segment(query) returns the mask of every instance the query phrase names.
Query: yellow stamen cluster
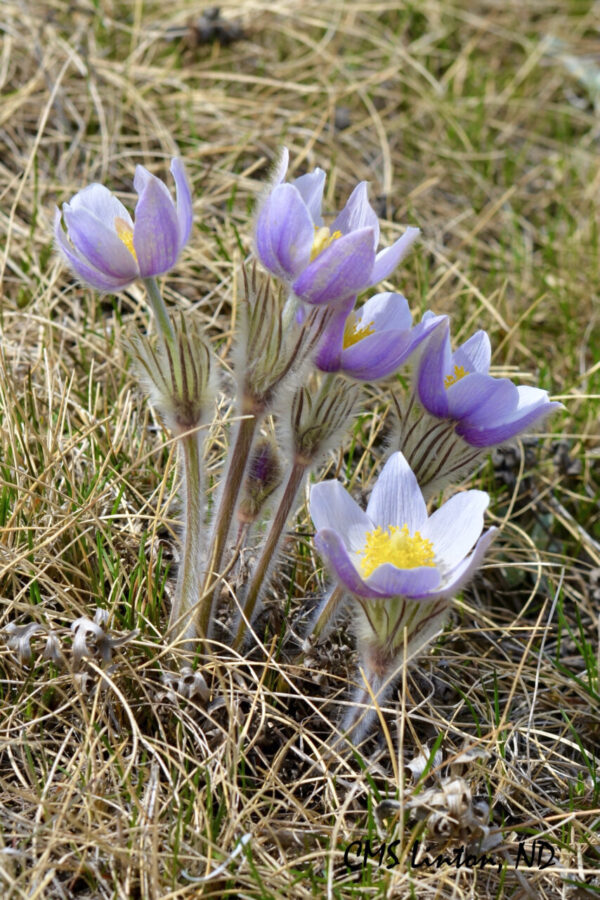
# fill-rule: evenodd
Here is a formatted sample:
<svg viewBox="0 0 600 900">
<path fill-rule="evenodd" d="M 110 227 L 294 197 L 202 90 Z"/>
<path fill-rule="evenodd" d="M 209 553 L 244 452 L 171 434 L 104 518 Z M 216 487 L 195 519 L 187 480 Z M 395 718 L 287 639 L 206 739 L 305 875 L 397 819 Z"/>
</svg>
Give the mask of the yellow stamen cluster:
<svg viewBox="0 0 600 900">
<path fill-rule="evenodd" d="M 329 228 L 325 226 L 319 227 L 315 225 L 315 235 L 313 241 L 310 257 L 311 262 L 333 242 L 342 236 L 341 231 L 337 230 L 331 233 Z"/>
<path fill-rule="evenodd" d="M 470 373 L 466 370 L 465 370 L 463 366 L 454 365 L 454 369 L 452 374 L 447 375 L 444 380 L 444 385 L 446 389 L 457 382 L 464 377 Z"/>
<path fill-rule="evenodd" d="M 357 343 L 364 338 L 375 333 L 374 322 L 372 321 L 364 325 L 359 325 L 357 321 L 356 315 L 353 311 L 347 318 L 344 330 L 343 339 L 343 350 Z"/>
<path fill-rule="evenodd" d="M 433 567 L 435 554 L 431 541 L 424 539 L 418 531 L 411 535 L 406 524 L 401 527 L 395 526 L 389 526 L 385 532 L 380 526 L 367 533 L 365 546 L 359 553 L 365 558 L 360 561 L 361 570 L 364 577 L 368 577 L 376 568 L 385 563 L 390 563 L 400 569 L 409 569 L 424 566 Z"/>
<path fill-rule="evenodd" d="M 133 242 L 133 230 L 127 221 L 118 215 L 114 220 L 114 224 L 117 235 L 137 261 L 137 257 Z"/>
</svg>

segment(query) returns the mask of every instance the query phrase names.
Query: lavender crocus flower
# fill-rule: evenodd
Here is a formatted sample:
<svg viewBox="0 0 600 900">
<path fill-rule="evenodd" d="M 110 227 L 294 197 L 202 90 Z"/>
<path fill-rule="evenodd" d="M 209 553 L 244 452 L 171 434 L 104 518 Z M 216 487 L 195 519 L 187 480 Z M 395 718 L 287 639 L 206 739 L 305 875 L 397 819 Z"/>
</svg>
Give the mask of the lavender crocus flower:
<svg viewBox="0 0 600 900">
<path fill-rule="evenodd" d="M 503 443 L 539 422 L 554 409 L 561 408 L 563 404 L 549 401 L 547 391 L 529 386 L 516 386 L 510 379 L 490 377 L 491 348 L 489 338 L 485 331 L 478 331 L 452 354 L 448 322 L 436 331 L 424 349 L 420 359 L 416 381 L 417 392 L 422 405 L 433 416 L 454 421 L 456 434 L 473 447 L 484 448 Z"/>
<path fill-rule="evenodd" d="M 423 497 L 415 477 L 401 452 L 395 452 L 387 461 L 374 487 L 365 513 L 337 480 L 325 481 L 313 486 L 310 497 L 310 513 L 316 528 L 315 545 L 320 554 L 327 560 L 339 582 L 354 596 L 370 600 L 399 597 L 416 601 L 430 601 L 449 597 L 461 588 L 478 567 L 496 529 L 490 529 L 482 535 L 483 514 L 490 500 L 486 492 L 471 490 L 456 494 L 429 517 Z"/>
<path fill-rule="evenodd" d="M 323 336 L 316 358 L 316 364 L 322 371 L 331 372 L 340 371 L 352 378 L 363 381 L 370 381 L 386 377 L 396 371 L 428 336 L 446 320 L 445 316 L 426 316 L 416 327 L 412 327 L 412 316 L 406 299 L 402 294 L 388 292 L 377 294 L 368 299 L 357 311 L 348 311 L 347 306 L 353 306 L 353 298 L 335 311 Z"/>
<path fill-rule="evenodd" d="M 172 268 L 189 237 L 192 223 L 192 201 L 190 189 L 182 162 L 176 158 L 171 162 L 171 172 L 175 181 L 177 198 L 175 204 L 166 185 L 142 166 L 137 166 L 133 184 L 138 195 L 134 222 L 124 205 L 103 185 L 94 183 L 81 190 L 67 203 L 63 204 L 62 216 L 67 230 L 66 234 L 61 224 L 61 212 L 56 208 L 54 230 L 58 248 L 68 265 L 80 279 L 99 291 L 115 291 L 123 288 L 138 278 L 147 278 L 161 274 Z"/>
<path fill-rule="evenodd" d="M 400 665 L 421 650 L 441 629 L 447 616 L 451 598 L 466 582 L 479 566 L 496 530 L 492 528 L 482 534 L 483 515 L 489 501 L 487 493 L 476 490 L 456 494 L 429 517 L 418 483 L 403 455 L 397 451 L 387 461 L 374 487 L 365 513 L 353 500 L 338 481 L 321 482 L 311 489 L 310 512 L 316 528 L 315 545 L 332 569 L 338 583 L 337 591 L 351 595 L 354 608 L 354 622 L 362 668 L 369 682 L 369 690 L 360 687 L 342 725 L 343 730 L 350 730 L 355 743 L 364 734 L 374 711 L 363 713 L 362 708 L 371 706 L 371 694 L 381 701 L 399 673 Z"/>
<path fill-rule="evenodd" d="M 288 164 L 288 151 L 284 150 L 269 192 L 258 213 L 256 229 L 256 252 L 265 267 L 288 284 L 297 298 L 310 304 L 330 304 L 347 299 L 388 277 L 405 255 L 419 233 L 418 228 L 409 228 L 392 246 L 377 253 L 379 238 L 379 219 L 367 200 L 367 182 L 359 183 L 350 196 L 347 203 L 329 228 L 323 224 L 321 208 L 325 174 L 320 168 L 289 183 L 283 183 Z"/>
</svg>

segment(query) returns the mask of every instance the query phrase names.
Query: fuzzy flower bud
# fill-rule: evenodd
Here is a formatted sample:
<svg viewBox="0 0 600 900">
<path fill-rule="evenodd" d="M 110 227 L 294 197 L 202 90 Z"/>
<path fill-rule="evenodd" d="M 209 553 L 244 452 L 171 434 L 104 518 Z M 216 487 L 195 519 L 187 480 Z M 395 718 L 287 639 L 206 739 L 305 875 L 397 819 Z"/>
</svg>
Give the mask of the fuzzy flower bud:
<svg viewBox="0 0 600 900">
<path fill-rule="evenodd" d="M 211 390 L 211 352 L 193 325 L 189 330 L 183 315 L 176 329 L 173 348 L 166 343 L 157 349 L 148 338 L 140 338 L 132 349 L 142 378 L 152 399 L 169 427 L 177 434 L 186 432 L 199 426 L 203 420 L 210 404 Z"/>
<path fill-rule="evenodd" d="M 291 416 L 293 449 L 297 458 L 308 465 L 312 464 L 319 456 L 336 443 L 342 431 L 346 430 L 359 396 L 360 388 L 340 378 L 335 380 L 330 390 L 321 392 L 315 399 L 308 388 L 302 387 L 296 392 L 293 399 Z"/>
<path fill-rule="evenodd" d="M 268 438 L 260 438 L 254 448 L 243 488 L 243 495 L 237 512 L 238 520 L 243 523 L 250 523 L 255 521 L 267 500 L 282 482 L 282 472 L 280 462 L 274 442 Z"/>
</svg>

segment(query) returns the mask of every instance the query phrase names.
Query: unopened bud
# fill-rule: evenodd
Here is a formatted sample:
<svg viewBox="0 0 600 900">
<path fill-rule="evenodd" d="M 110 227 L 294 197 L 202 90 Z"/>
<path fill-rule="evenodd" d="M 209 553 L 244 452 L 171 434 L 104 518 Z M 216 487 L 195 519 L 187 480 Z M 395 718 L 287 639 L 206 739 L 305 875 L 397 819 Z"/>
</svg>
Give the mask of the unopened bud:
<svg viewBox="0 0 600 900">
<path fill-rule="evenodd" d="M 321 392 L 315 399 L 307 388 L 303 387 L 298 390 L 293 398 L 291 420 L 293 445 L 296 456 L 308 464 L 313 462 L 333 444 L 347 427 L 359 395 L 360 388 L 341 379 L 337 379 L 333 387 L 325 393 Z"/>
<path fill-rule="evenodd" d="M 244 484 L 242 498 L 238 510 L 238 520 L 243 523 L 249 523 L 256 520 L 264 504 L 281 483 L 282 473 L 278 455 L 273 441 L 268 438 L 260 438 L 257 442 L 253 451 Z"/>
</svg>

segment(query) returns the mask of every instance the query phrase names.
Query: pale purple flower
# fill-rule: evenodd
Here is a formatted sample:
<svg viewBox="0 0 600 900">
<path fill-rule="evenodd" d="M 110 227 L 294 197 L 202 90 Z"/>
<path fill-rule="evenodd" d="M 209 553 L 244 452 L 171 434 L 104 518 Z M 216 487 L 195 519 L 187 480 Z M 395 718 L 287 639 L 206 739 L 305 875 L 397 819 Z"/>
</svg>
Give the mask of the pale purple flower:
<svg viewBox="0 0 600 900">
<path fill-rule="evenodd" d="M 358 310 L 347 311 L 354 303 L 353 298 L 335 311 L 321 341 L 316 358 L 316 365 L 323 371 L 331 372 L 340 371 L 352 378 L 363 381 L 370 381 L 386 377 L 396 371 L 428 336 L 446 320 L 445 316 L 426 315 L 418 325 L 412 328 L 412 317 L 406 298 L 400 293 L 387 292 L 377 294 L 368 299 Z"/>
<path fill-rule="evenodd" d="M 549 401 L 547 391 L 529 386 L 517 386 L 510 379 L 490 377 L 491 348 L 488 335 L 482 330 L 477 332 L 452 354 L 450 342 L 449 327 L 447 323 L 436 330 L 421 354 L 416 380 L 418 396 L 423 407 L 435 417 L 456 421 L 455 433 L 472 446 L 481 448 L 501 444 L 538 423 L 553 410 L 562 407 L 561 403 Z"/>
<path fill-rule="evenodd" d="M 423 497 L 415 477 L 401 452 L 395 452 L 387 461 L 374 487 L 365 513 L 353 500 L 340 482 L 334 480 L 318 483 L 312 489 L 310 497 L 310 513 L 316 528 L 315 546 L 328 563 L 340 584 L 355 597 L 373 600 L 395 597 L 428 602 L 452 596 L 461 588 L 477 569 L 496 530 L 492 528 L 482 534 L 484 512 L 489 504 L 488 494 L 475 489 L 456 494 L 429 517 Z"/>
<path fill-rule="evenodd" d="M 282 182 L 287 170 L 288 152 L 284 150 L 269 192 L 258 213 L 256 229 L 256 249 L 258 257 L 266 268 L 285 282 L 299 299 L 311 304 L 330 304 L 347 299 L 388 277 L 406 254 L 419 233 L 418 228 L 409 228 L 392 246 L 377 253 L 379 238 L 378 217 L 368 202 L 366 181 L 357 185 L 344 208 L 329 228 L 323 224 L 321 209 L 325 172 L 318 168 L 290 183 Z"/>
<path fill-rule="evenodd" d="M 56 208 L 54 230 L 58 248 L 69 266 L 80 279 L 100 291 L 117 291 L 139 278 L 146 278 L 162 274 L 172 268 L 189 237 L 192 224 L 192 201 L 190 189 L 182 162 L 175 157 L 170 165 L 176 188 L 176 203 L 164 183 L 142 166 L 137 166 L 134 179 L 134 187 L 138 195 L 134 222 L 125 206 L 105 187 L 98 183 L 88 185 L 63 206 L 62 215 L 67 231 L 62 228 L 60 211 Z"/>
</svg>

